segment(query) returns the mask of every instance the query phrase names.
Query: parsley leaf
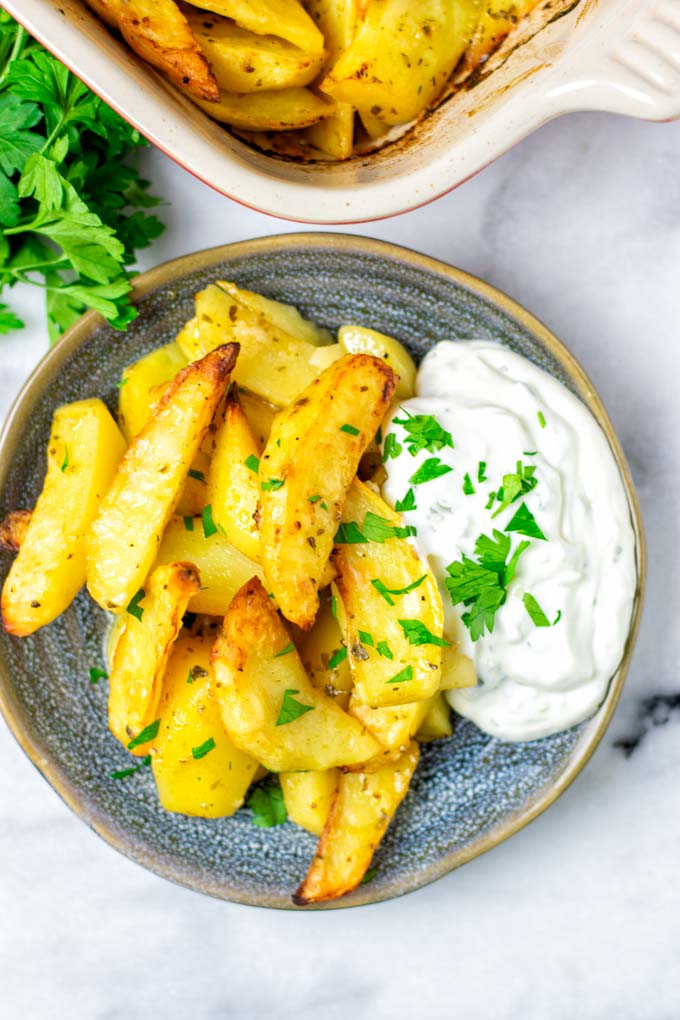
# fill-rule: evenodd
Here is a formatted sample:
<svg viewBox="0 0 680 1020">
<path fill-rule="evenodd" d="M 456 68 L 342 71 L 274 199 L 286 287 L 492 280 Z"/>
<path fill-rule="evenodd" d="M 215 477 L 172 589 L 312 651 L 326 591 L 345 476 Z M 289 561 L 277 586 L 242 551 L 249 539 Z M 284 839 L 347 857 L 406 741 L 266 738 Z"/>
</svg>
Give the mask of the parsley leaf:
<svg viewBox="0 0 680 1020">
<path fill-rule="evenodd" d="M 529 593 L 525 593 L 523 597 L 523 603 L 529 615 L 536 627 L 549 627 L 554 626 L 560 621 L 562 614 L 560 609 L 552 625 L 535 597 Z"/>
<path fill-rule="evenodd" d="M 442 463 L 439 458 L 435 457 L 426 459 L 409 479 L 409 484 L 414 485 L 420 485 L 444 475 L 452 471 L 451 467 Z"/>
<path fill-rule="evenodd" d="M 492 538 L 483 534 L 476 540 L 475 553 L 478 562 L 464 555 L 461 560 L 448 564 L 445 584 L 453 605 L 463 604 L 470 609 L 462 615 L 462 620 L 468 628 L 473 641 L 478 640 L 486 631 L 493 632 L 496 613 L 506 600 L 508 587 L 514 577 L 520 556 L 530 544 L 527 540 L 519 544 L 510 558 L 511 540 L 507 534 L 494 530 Z"/>
<path fill-rule="evenodd" d="M 496 517 L 518 499 L 532 491 L 537 485 L 535 474 L 536 469 L 534 465 L 525 466 L 518 460 L 515 473 L 509 473 L 503 476 L 503 484 L 496 494 L 496 498 L 500 500 L 501 504 L 492 515 L 492 519 Z"/>
<path fill-rule="evenodd" d="M 142 729 L 138 735 L 130 741 L 127 745 L 128 750 L 132 750 L 152 740 L 157 736 L 159 729 L 161 720 L 159 718 L 154 721 Z"/>
<path fill-rule="evenodd" d="M 532 538 L 547 541 L 546 537 L 537 522 L 534 516 L 528 508 L 525 503 L 522 503 L 508 524 L 506 524 L 504 530 L 507 532 L 514 532 L 522 534 Z"/>
<path fill-rule="evenodd" d="M 486 471 L 487 463 L 481 460 L 478 465 L 477 477 L 477 481 L 481 483 L 487 480 Z"/>
<path fill-rule="evenodd" d="M 283 487 L 284 483 L 283 479 L 271 478 L 266 480 L 261 483 L 261 490 L 266 492 L 270 491 L 274 491 L 278 490 Z"/>
<path fill-rule="evenodd" d="M 384 657 L 390 660 L 394 659 L 394 656 L 387 641 L 380 641 L 376 646 L 376 650 L 380 656 Z"/>
<path fill-rule="evenodd" d="M 412 680 L 414 673 L 413 666 L 408 665 L 393 677 L 385 682 L 388 684 L 395 684 Z"/>
<path fill-rule="evenodd" d="M 360 435 L 360 429 L 347 423 L 342 424 L 339 429 L 339 430 L 350 435 L 355 436 Z"/>
<path fill-rule="evenodd" d="M 214 520 L 211 504 L 208 504 L 203 508 L 202 515 L 203 534 L 206 539 L 210 537 L 218 532 L 218 528 Z"/>
<path fill-rule="evenodd" d="M 197 480 L 202 483 L 206 485 L 206 479 L 204 473 L 198 470 L 190 469 L 188 472 L 188 477 Z"/>
<path fill-rule="evenodd" d="M 291 642 L 281 650 L 279 652 L 275 653 L 274 657 L 282 657 L 295 651 L 295 646 L 293 642 Z"/>
<path fill-rule="evenodd" d="M 393 595 L 398 596 L 403 595 L 419 587 L 426 578 L 428 574 L 424 574 L 409 585 L 401 588 L 393 589 L 388 588 L 379 578 L 375 578 L 371 579 L 371 584 L 391 607 L 395 604 L 391 596 Z"/>
<path fill-rule="evenodd" d="M 398 500 L 395 505 L 395 510 L 398 512 L 412 511 L 417 509 L 414 490 L 410 487 L 402 500 Z"/>
<path fill-rule="evenodd" d="M 433 453 L 446 447 L 454 448 L 454 444 L 451 434 L 444 430 L 434 417 L 430 415 L 412 415 L 402 408 L 407 417 L 403 419 L 394 418 L 394 423 L 402 426 L 407 434 L 404 443 L 413 457 L 423 449 Z"/>
<path fill-rule="evenodd" d="M 194 760 L 199 760 L 206 756 L 216 745 L 215 741 L 213 737 L 209 737 L 206 741 L 197 747 L 192 747 L 191 750 L 192 756 Z"/>
<path fill-rule="evenodd" d="M 100 679 L 108 679 L 108 674 L 105 670 L 95 667 L 91 667 L 89 670 L 89 679 L 91 684 L 97 684 Z"/>
<path fill-rule="evenodd" d="M 328 662 L 328 666 L 331 670 L 335 668 L 347 659 L 348 653 L 346 647 L 342 646 L 333 653 Z"/>
<path fill-rule="evenodd" d="M 406 638 L 410 644 L 419 646 L 426 645 L 433 645 L 441 647 L 448 647 L 450 643 L 444 639 L 432 633 L 422 621 L 415 619 L 400 619 L 398 622 Z"/>
<path fill-rule="evenodd" d="M 476 490 L 469 474 L 470 473 L 465 473 L 462 489 L 464 494 L 467 495 L 475 494 Z"/>
<path fill-rule="evenodd" d="M 141 622 L 144 613 L 144 609 L 140 604 L 145 596 L 145 592 L 142 587 L 133 597 L 127 607 L 127 612 Z"/>
<path fill-rule="evenodd" d="M 62 463 L 60 469 L 62 473 L 65 473 L 69 465 L 69 454 L 68 447 L 65 443 L 64 450 L 64 454 Z"/>
<path fill-rule="evenodd" d="M 358 636 L 361 643 L 370 647 L 374 647 L 374 640 L 372 635 L 368 632 L 361 630 L 358 631 Z"/>
<path fill-rule="evenodd" d="M 336 544 L 363 544 L 371 541 L 381 543 L 393 538 L 404 538 L 417 534 L 414 526 L 394 526 L 386 519 L 370 511 L 366 513 L 361 527 L 355 522 L 347 522 L 340 525 L 334 539 Z"/>
<path fill-rule="evenodd" d="M 288 817 L 282 790 L 279 785 L 268 783 L 254 787 L 246 802 L 252 813 L 252 823 L 258 827 L 267 828 L 285 823 Z"/>
<path fill-rule="evenodd" d="M 541 427 L 541 428 L 545 428 L 547 423 L 543 412 L 539 410 L 538 415 L 538 420 Z"/>
<path fill-rule="evenodd" d="M 276 722 L 276 726 L 285 725 L 291 723 L 301 716 L 310 711 L 314 710 L 314 706 L 305 705 L 297 700 L 292 696 L 300 692 L 295 689 L 285 689 L 283 699 L 280 711 Z"/>
<path fill-rule="evenodd" d="M 396 459 L 401 453 L 403 448 L 397 440 L 395 433 L 389 433 L 385 438 L 382 460 L 385 463 L 392 458 Z"/>
<path fill-rule="evenodd" d="M 185 529 L 190 532 L 193 532 L 194 528 L 194 522 L 193 517 L 189 516 L 184 516 L 183 520 Z"/>
</svg>

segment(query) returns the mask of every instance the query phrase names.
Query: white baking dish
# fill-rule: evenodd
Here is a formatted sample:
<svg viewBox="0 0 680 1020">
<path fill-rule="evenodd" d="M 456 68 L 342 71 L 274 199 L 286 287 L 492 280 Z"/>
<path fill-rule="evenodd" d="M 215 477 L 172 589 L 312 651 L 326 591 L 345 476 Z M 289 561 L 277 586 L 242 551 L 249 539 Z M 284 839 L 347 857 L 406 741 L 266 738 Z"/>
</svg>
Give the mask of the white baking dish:
<svg viewBox="0 0 680 1020">
<path fill-rule="evenodd" d="M 565 0 L 545 0 L 522 31 L 527 36 L 540 22 L 549 23 L 520 46 L 514 38 L 496 62 L 499 66 L 476 86 L 454 96 L 399 141 L 370 156 L 357 157 L 343 164 L 297 164 L 251 150 L 173 89 L 108 32 L 80 0 L 3 0 L 3 6 L 94 90 L 151 141 L 196 176 L 224 194 L 258 210 L 300 222 L 337 223 L 367 221 L 400 213 L 424 204 L 462 183 L 542 124 L 561 114 L 581 110 L 602 110 L 654 120 L 669 120 L 680 116 L 680 0 L 582 0 L 565 13 Z"/>
</svg>

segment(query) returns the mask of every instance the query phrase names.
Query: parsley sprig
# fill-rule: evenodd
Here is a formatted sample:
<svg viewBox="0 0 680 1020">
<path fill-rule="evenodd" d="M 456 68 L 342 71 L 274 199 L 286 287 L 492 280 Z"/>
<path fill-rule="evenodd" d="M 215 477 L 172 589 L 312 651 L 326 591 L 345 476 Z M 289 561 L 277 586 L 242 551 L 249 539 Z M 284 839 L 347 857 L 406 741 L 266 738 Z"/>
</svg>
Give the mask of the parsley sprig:
<svg viewBox="0 0 680 1020">
<path fill-rule="evenodd" d="M 415 456 L 423 450 L 433 453 L 446 447 L 454 448 L 454 444 L 451 434 L 442 428 L 434 416 L 428 415 L 413 415 L 404 408 L 402 408 L 406 418 L 394 418 L 394 423 L 401 426 L 407 434 L 403 441 L 411 455 Z"/>
<path fill-rule="evenodd" d="M 473 641 L 477 641 L 486 631 L 493 633 L 496 612 L 506 601 L 508 587 L 515 575 L 519 558 L 529 545 L 529 541 L 522 541 L 511 554 L 512 542 L 510 536 L 494 529 L 492 538 L 482 533 L 475 544 L 476 561 L 464 555 L 460 561 L 453 562 L 446 568 L 449 575 L 445 582 L 453 605 L 464 604 L 469 610 L 462 615 L 463 622 L 467 626 Z"/>
<path fill-rule="evenodd" d="M 147 142 L 29 35 L 6 13 L 0 10 L 0 292 L 19 283 L 37 284 L 45 293 L 49 336 L 51 343 L 89 307 L 98 310 L 115 328 L 123 329 L 137 314 L 129 302 L 131 280 L 126 268 L 134 261 L 136 250 L 146 247 L 165 229 L 157 217 L 143 211 L 160 203 L 147 192 L 148 185 L 127 159 Z M 24 325 L 6 304 L 0 303 L 0 334 Z"/>
</svg>

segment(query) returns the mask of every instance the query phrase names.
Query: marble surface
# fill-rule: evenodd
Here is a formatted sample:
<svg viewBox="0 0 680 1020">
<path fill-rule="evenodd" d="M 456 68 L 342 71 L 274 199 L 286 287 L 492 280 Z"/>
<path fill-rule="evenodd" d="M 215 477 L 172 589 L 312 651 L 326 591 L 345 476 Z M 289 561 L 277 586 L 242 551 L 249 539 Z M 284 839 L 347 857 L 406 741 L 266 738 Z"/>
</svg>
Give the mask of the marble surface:
<svg viewBox="0 0 680 1020">
<path fill-rule="evenodd" d="M 435 884 L 398 901 L 352 911 L 317 914 L 269 912 L 212 901 L 173 886 L 117 855 L 72 815 L 29 763 L 0 722 L 0 978 L 3 1015 L 43 1020 L 73 1017 L 102 1020 L 143 1017 L 261 1020 L 426 1018 L 430 1020 L 576 1020 L 675 1020 L 680 1014 L 680 882 L 677 877 L 680 834 L 680 696 L 680 602 L 678 536 L 680 485 L 677 378 L 680 367 L 680 124 L 656 125 L 586 114 L 549 125 L 449 197 L 408 216 L 360 228 L 362 232 L 410 246 L 480 275 L 524 303 L 568 344 L 599 386 L 629 457 L 646 519 L 650 558 L 646 612 L 626 691 L 606 739 L 581 777 L 549 811 L 506 844 Z M 156 152 L 146 153 L 144 170 L 171 205 L 163 211 L 169 230 L 144 257 L 142 268 L 203 246 L 294 229 L 221 199 Z M 28 322 L 25 332 L 0 340 L 0 416 L 47 345 L 38 294 L 15 291 L 14 304 Z"/>
</svg>

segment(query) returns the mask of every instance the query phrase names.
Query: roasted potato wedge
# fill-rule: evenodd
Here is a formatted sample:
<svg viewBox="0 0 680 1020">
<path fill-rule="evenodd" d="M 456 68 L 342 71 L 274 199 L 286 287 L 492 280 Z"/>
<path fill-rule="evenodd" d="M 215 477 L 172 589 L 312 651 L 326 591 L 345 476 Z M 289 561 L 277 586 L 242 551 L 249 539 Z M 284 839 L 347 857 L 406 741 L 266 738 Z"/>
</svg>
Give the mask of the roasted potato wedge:
<svg viewBox="0 0 680 1020">
<path fill-rule="evenodd" d="M 66 609 L 85 582 L 86 564 L 86 534 L 98 511 L 102 495 L 108 488 L 125 453 L 125 441 L 103 402 L 97 399 L 89 399 L 60 407 L 54 412 L 47 456 L 47 471 L 43 487 L 2 590 L 2 620 L 7 632 L 24 637 L 53 620 Z"/>
<path fill-rule="evenodd" d="M 241 404 L 255 439 L 261 449 L 265 446 L 270 433 L 272 424 L 278 408 L 266 401 L 247 392 L 240 391 L 239 396 Z"/>
<path fill-rule="evenodd" d="M 143 583 L 155 558 L 163 531 L 176 505 L 191 465 L 199 449 L 217 406 L 225 393 L 238 352 L 238 345 L 226 344 L 199 361 L 180 371 L 166 391 L 152 418 L 132 442 L 101 505 L 89 531 L 86 570 L 90 594 L 104 609 L 122 612 Z"/>
<path fill-rule="evenodd" d="M 334 537 L 345 497 L 366 446 L 375 434 L 395 390 L 398 377 L 382 360 L 365 355 L 347 355 L 334 363 L 306 389 L 296 402 L 277 416 L 260 463 L 260 535 L 262 564 L 283 615 L 303 629 L 311 627 L 317 612 L 319 584 L 333 547 Z"/>
<path fill-rule="evenodd" d="M 188 607 L 190 611 L 222 617 L 227 610 L 232 599 L 239 589 L 253 576 L 259 576 L 264 582 L 264 575 L 260 566 L 246 557 L 233 546 L 219 530 L 213 532 L 209 525 L 207 538 L 203 516 L 192 518 L 173 517 L 166 527 L 157 556 L 156 564 L 178 560 L 184 560 L 195 563 L 201 575 L 201 589 L 193 596 Z"/>
<path fill-rule="evenodd" d="M 109 23 L 114 20 L 128 44 L 141 57 L 168 77 L 171 82 L 189 93 L 198 100 L 213 102 L 219 100 L 219 88 L 206 59 L 184 16 L 174 0 L 121 0 L 113 4 L 107 0 L 106 4 L 109 14 Z"/>
<path fill-rule="evenodd" d="M 243 555 L 256 562 L 260 562 L 260 539 L 256 522 L 259 493 L 258 473 L 260 452 L 240 402 L 236 388 L 232 385 L 226 400 L 222 419 L 215 434 L 215 446 L 208 477 L 207 498 L 212 508 L 214 521 L 224 532 L 228 541 Z"/>
<path fill-rule="evenodd" d="M 254 781 L 258 768 L 257 762 L 237 748 L 230 740 L 224 728 L 220 712 L 212 692 L 209 674 L 209 662 L 212 639 L 183 635 L 175 644 L 166 671 L 159 708 L 160 728 L 152 749 L 152 768 L 162 806 L 169 811 L 209 818 L 230 816 L 242 805 L 250 783 Z"/>
<path fill-rule="evenodd" d="M 237 341 L 240 345 L 240 352 L 233 378 L 241 387 L 279 407 L 285 406 L 292 402 L 319 373 L 310 363 L 310 359 L 317 351 L 317 346 L 288 333 L 258 309 L 250 305 L 235 285 L 224 280 L 209 286 L 196 296 L 196 316 L 186 324 L 176 340 L 190 361 L 199 358 L 227 341 Z"/>
<path fill-rule="evenodd" d="M 272 771 L 323 770 L 342 765 L 358 764 L 380 753 L 381 747 L 357 720 L 348 715 L 327 695 L 313 686 L 305 672 L 297 652 L 263 585 L 254 577 L 235 596 L 224 619 L 223 633 L 215 643 L 211 658 L 212 675 L 215 695 L 221 709 L 224 723 L 234 743 Z"/>
<path fill-rule="evenodd" d="M 332 343 L 333 339 L 329 331 L 310 320 L 303 317 L 296 307 L 241 288 L 238 292 L 239 299 L 255 311 L 261 313 L 273 326 L 289 336 L 306 342 L 314 346 L 324 346 Z"/>
<path fill-rule="evenodd" d="M 284 772 L 278 774 L 288 816 L 294 822 L 315 835 L 320 836 L 326 823 L 337 790 L 340 774 L 339 770 L 333 769 L 325 771 Z"/>
<path fill-rule="evenodd" d="M 456 77 L 468 74 L 486 61 L 491 53 L 496 50 L 514 27 L 539 4 L 539 0 L 513 0 L 512 4 L 506 0 L 482 0 L 480 12 L 460 66 L 457 70 Z"/>
<path fill-rule="evenodd" d="M 395 339 L 368 328 L 354 325 L 343 325 L 338 332 L 338 343 L 349 354 L 369 354 L 382 359 L 395 371 L 399 379 L 394 399 L 405 400 L 415 395 L 416 366 L 410 354 L 403 344 Z"/>
<path fill-rule="evenodd" d="M 343 51 L 350 46 L 354 33 L 357 14 L 357 0 L 307 0 L 307 9 L 324 36 L 327 52 L 327 60 L 326 69 L 333 66 Z M 337 104 L 337 110 L 334 115 L 307 129 L 305 133 L 308 140 L 316 148 L 334 160 L 342 160 L 350 157 L 353 149 L 355 112 L 350 104 Z"/>
<path fill-rule="evenodd" d="M 441 651 L 448 644 L 443 637 L 443 610 L 436 582 L 428 566 L 421 561 L 406 537 L 398 537 L 403 530 L 401 518 L 367 486 L 356 480 L 347 495 L 342 516 L 346 541 L 336 546 L 333 558 L 338 573 L 336 581 L 346 619 L 345 637 L 357 700 L 373 708 L 403 704 L 430 698 L 438 691 L 441 674 Z M 367 530 L 374 540 L 357 541 Z"/>
<path fill-rule="evenodd" d="M 359 885 L 369 866 L 374 853 L 399 805 L 406 795 L 419 758 L 418 744 L 412 743 L 395 762 L 388 762 L 376 771 L 346 773 L 341 776 L 337 793 L 310 869 L 305 879 L 293 897 L 295 904 L 303 905 L 337 898 L 350 892 Z"/>
<path fill-rule="evenodd" d="M 307 88 L 293 87 L 279 90 L 265 90 L 249 93 L 238 93 L 221 90 L 218 101 L 205 102 L 201 100 L 195 100 L 202 109 L 216 120 L 245 131 L 276 131 L 303 128 L 316 123 L 326 117 L 332 116 L 336 105 L 329 99 L 319 95 Z"/>
<path fill-rule="evenodd" d="M 332 602 L 328 597 L 323 598 L 312 629 L 302 633 L 299 645 L 299 653 L 304 667 L 313 685 L 333 698 L 341 708 L 347 709 L 353 684 L 340 625 L 334 614 L 334 608 L 337 604 L 337 595 Z"/>
<path fill-rule="evenodd" d="M 388 125 L 404 124 L 420 116 L 440 94 L 464 50 L 477 12 L 477 0 L 464 0 L 443 4 L 437 0 L 422 0 L 417 5 L 405 0 L 374 0 L 368 5 L 364 19 L 358 22 L 353 42 L 342 54 L 319 87 L 337 102 L 347 103 Z"/>
<path fill-rule="evenodd" d="M 308 53 L 283 40 L 270 35 L 257 35 L 220 16 L 184 7 L 188 22 L 206 57 L 221 89 L 228 92 L 245 93 L 305 86 L 315 78 L 323 64 L 323 52 Z"/>
<path fill-rule="evenodd" d="M 477 682 L 476 672 L 473 662 L 461 652 L 456 644 L 452 643 L 449 647 L 442 649 L 442 666 L 440 686 L 442 690 L 458 689 L 475 686 Z"/>
<path fill-rule="evenodd" d="M 157 567 L 147 581 L 143 590 L 133 609 L 125 615 L 125 625 L 116 642 L 109 678 L 108 718 L 110 731 L 126 747 L 155 719 L 161 692 L 161 687 L 169 654 L 181 628 L 183 617 L 190 599 L 200 589 L 200 577 L 193 563 L 177 562 Z M 144 755 L 147 747 L 143 744 L 134 748 L 132 753 Z"/>
<path fill-rule="evenodd" d="M 106 23 L 111 27 L 117 28 L 118 24 L 119 11 L 122 7 L 123 0 L 86 0 L 87 5 Z"/>
<path fill-rule="evenodd" d="M 355 111 L 349 104 L 338 103 L 334 113 L 312 125 L 305 130 L 305 135 L 310 145 L 331 159 L 338 161 L 348 159 L 352 154 L 354 141 Z"/>
<path fill-rule="evenodd" d="M 118 413 L 118 423 L 128 443 L 140 432 L 150 419 L 167 386 L 182 368 L 188 364 L 188 360 L 177 344 L 173 342 L 152 351 L 141 358 L 123 371 L 120 382 Z"/>
<path fill-rule="evenodd" d="M 348 711 L 363 724 L 380 742 L 385 749 L 391 752 L 402 752 L 409 744 L 424 723 L 434 699 L 380 708 L 371 708 L 360 701 L 356 695 L 351 695 L 349 703 Z"/>
<path fill-rule="evenodd" d="M 324 38 L 298 0 L 191 0 L 192 5 L 231 19 L 239 26 L 259 35 L 274 36 L 286 40 L 303 51 L 310 53 L 324 53 Z"/>
<path fill-rule="evenodd" d="M 32 515 L 32 510 L 25 509 L 12 511 L 0 523 L 0 547 L 12 552 L 17 553 L 25 538 Z"/>
<path fill-rule="evenodd" d="M 439 693 L 432 700 L 425 716 L 417 732 L 416 739 L 420 742 L 428 742 L 439 739 L 443 739 L 452 735 L 453 729 L 451 718 L 451 709 L 443 694 Z"/>
</svg>

